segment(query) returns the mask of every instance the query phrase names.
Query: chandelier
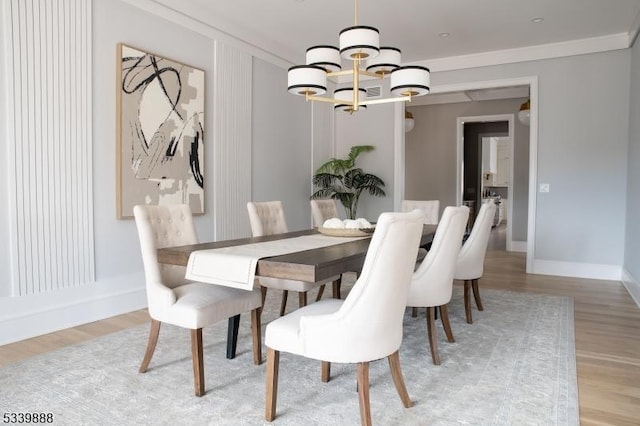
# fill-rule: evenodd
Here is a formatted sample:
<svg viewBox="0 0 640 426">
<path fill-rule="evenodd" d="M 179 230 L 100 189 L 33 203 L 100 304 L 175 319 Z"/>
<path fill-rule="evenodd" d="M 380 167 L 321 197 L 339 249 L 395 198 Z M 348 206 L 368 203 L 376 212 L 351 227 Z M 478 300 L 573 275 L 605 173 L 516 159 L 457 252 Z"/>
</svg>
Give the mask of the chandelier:
<svg viewBox="0 0 640 426">
<path fill-rule="evenodd" d="M 339 48 L 331 45 L 319 45 L 308 48 L 306 52 L 306 64 L 291 67 L 288 71 L 288 91 L 293 94 L 303 96 L 309 101 L 316 101 L 334 103 L 334 108 L 352 113 L 373 104 L 410 101 L 414 97 L 428 94 L 430 90 L 430 71 L 426 67 L 414 65 L 401 66 L 401 50 L 395 47 L 379 46 L 379 30 L 373 27 L 358 25 L 358 0 L 354 0 L 354 26 L 343 29 L 339 34 Z M 390 75 L 390 92 L 392 97 L 367 100 L 365 89 L 360 88 L 360 77 L 385 78 Z M 345 86 L 335 90 L 332 97 L 320 96 L 327 93 L 327 82 L 329 78 L 336 82 L 342 75 L 349 81 Z M 342 70 L 342 59 L 352 62 L 350 69 Z"/>
</svg>

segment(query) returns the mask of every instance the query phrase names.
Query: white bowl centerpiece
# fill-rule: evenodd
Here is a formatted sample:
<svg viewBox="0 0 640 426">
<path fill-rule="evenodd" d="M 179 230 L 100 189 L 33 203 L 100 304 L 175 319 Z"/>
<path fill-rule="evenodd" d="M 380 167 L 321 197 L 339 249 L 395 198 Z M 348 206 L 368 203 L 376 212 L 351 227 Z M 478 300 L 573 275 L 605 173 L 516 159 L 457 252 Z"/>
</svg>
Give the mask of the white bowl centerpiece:
<svg viewBox="0 0 640 426">
<path fill-rule="evenodd" d="M 364 218 L 342 220 L 338 218 L 331 218 L 326 220 L 318 230 L 322 234 L 333 236 L 353 237 L 364 236 L 368 236 L 374 231 L 374 225 Z"/>
</svg>

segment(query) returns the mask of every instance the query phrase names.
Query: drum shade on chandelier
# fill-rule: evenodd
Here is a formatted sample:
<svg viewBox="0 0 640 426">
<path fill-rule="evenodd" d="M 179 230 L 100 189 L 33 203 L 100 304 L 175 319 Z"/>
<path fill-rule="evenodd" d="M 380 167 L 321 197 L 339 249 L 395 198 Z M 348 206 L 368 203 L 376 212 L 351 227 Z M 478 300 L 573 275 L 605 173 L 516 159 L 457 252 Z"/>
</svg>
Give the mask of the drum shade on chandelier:
<svg viewBox="0 0 640 426">
<path fill-rule="evenodd" d="M 306 65 L 297 65 L 288 69 L 288 91 L 293 94 L 305 96 L 306 100 L 333 103 L 335 108 L 352 113 L 371 104 L 408 101 L 413 97 L 425 95 L 430 92 L 430 71 L 426 67 L 414 65 L 401 66 L 401 50 L 394 47 L 380 46 L 378 29 L 370 26 L 357 25 L 358 9 L 357 0 L 354 0 L 355 17 L 353 26 L 343 29 L 339 34 L 339 48 L 331 45 L 319 45 L 308 48 L 306 52 Z M 366 100 L 366 90 L 359 87 L 361 76 L 373 77 L 382 79 L 390 75 L 390 92 L 393 97 Z M 339 77 L 346 76 L 350 81 L 333 92 L 333 97 L 319 96 L 327 93 L 327 82 L 330 77 Z M 342 70 L 342 58 L 351 62 L 351 69 Z"/>
</svg>

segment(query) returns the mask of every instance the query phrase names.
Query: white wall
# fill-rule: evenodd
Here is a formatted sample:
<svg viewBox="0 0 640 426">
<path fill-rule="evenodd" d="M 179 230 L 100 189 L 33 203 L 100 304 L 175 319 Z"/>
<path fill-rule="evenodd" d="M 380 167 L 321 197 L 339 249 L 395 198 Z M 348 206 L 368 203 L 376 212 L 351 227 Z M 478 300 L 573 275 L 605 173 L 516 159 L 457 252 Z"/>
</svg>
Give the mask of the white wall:
<svg viewBox="0 0 640 426">
<path fill-rule="evenodd" d="M 0 208 L 0 298 L 9 296 L 11 293 L 11 271 L 10 248 L 9 243 L 11 240 L 8 206 L 6 202 Z M 7 93 L 8 81 L 9 73 L 4 73 L 6 57 L 5 43 L 8 43 L 7 36 L 8 27 L 3 24 L 0 33 L 0 71 L 0 89 L 4 95 L 0 97 L 0 134 L 3 140 L 9 141 L 5 134 L 7 127 L 7 104 L 9 100 L 5 94 Z M 8 200 L 10 176 L 9 175 L 9 168 L 6 162 L 9 154 L 9 143 L 0 143 L 0 157 L 2 160 L 2 172 L 0 172 L 0 196 L 2 200 Z M 1 17 L 0 22 L 3 23 L 5 9 L 0 8 Z"/>
<path fill-rule="evenodd" d="M 372 145 L 376 148 L 372 151 L 360 154 L 356 164 L 367 173 L 375 174 L 385 182 L 386 197 L 374 197 L 366 193 L 362 193 L 357 210 L 357 216 L 366 218 L 371 221 L 375 221 L 382 212 L 394 210 L 394 200 L 393 196 L 394 176 L 394 104 L 382 104 L 369 106 L 366 110 L 360 111 L 351 115 L 343 112 L 336 112 L 336 144 L 337 148 L 336 157 L 345 158 L 351 147 L 357 145 Z M 344 209 L 339 213 L 344 214 Z"/>
<path fill-rule="evenodd" d="M 94 0 L 94 103 L 94 188 L 96 271 L 97 281 L 141 271 L 141 261 L 135 225 L 132 220 L 117 220 L 115 216 L 115 169 L 116 165 L 115 92 L 115 45 L 120 42 L 179 61 L 204 70 L 206 94 L 204 183 L 207 189 L 214 189 L 212 168 L 213 98 L 214 44 L 212 40 L 120 1 Z M 205 215 L 196 217 L 199 237 L 204 240 L 213 238 L 212 217 L 213 196 L 205 193 Z"/>
<path fill-rule="evenodd" d="M 538 132 L 537 183 L 550 183 L 550 193 L 537 194 L 534 272 L 539 273 L 614 279 L 621 279 L 625 240 L 625 219 L 627 191 L 627 155 L 629 140 L 630 50 L 617 50 L 608 52 L 486 67 L 432 73 L 432 87 L 538 76 L 539 125 Z M 347 133 L 340 132 L 340 119 L 338 123 L 338 142 L 342 147 L 352 144 L 364 135 L 371 141 L 390 142 L 393 127 L 391 110 L 383 110 L 376 106 L 354 118 L 362 121 L 351 127 Z M 386 176 L 393 176 L 393 155 L 382 156 L 376 171 Z M 393 195 L 388 184 L 389 195 Z"/>
<path fill-rule="evenodd" d="M 624 264 L 627 274 L 628 287 L 634 296 L 636 301 L 640 306 L 640 184 L 640 43 L 636 40 L 631 53 L 631 80 L 629 121 L 629 139 L 627 187 L 626 230 L 626 239 Z"/>
<path fill-rule="evenodd" d="M 310 206 L 309 202 L 311 175 L 311 104 L 306 102 L 303 97 L 293 96 L 287 92 L 287 74 L 283 69 L 254 58 L 253 142 L 252 189 L 254 201 L 264 201 L 279 200 L 283 202 L 288 227 L 290 231 L 309 228 Z"/>
<path fill-rule="evenodd" d="M 566 273 L 620 279 L 624 244 L 627 167 L 628 125 L 628 104 L 630 53 L 627 49 L 602 53 L 438 73 L 432 75 L 432 85 L 538 76 L 539 92 L 538 183 L 550 183 L 550 192 L 537 196 L 535 250 L 537 271 L 547 273 Z"/>
<path fill-rule="evenodd" d="M 220 40 L 236 49 L 246 49 L 243 43 L 231 43 L 228 35 L 217 36 L 215 31 L 189 21 L 183 26 L 142 9 L 147 2 L 135 3 L 129 0 L 93 0 L 93 189 L 96 283 L 24 297 L 8 297 L 12 285 L 9 264 L 10 246 L 7 202 L 0 207 L 0 345 L 6 343 L 119 314 L 146 306 L 143 269 L 135 225 L 132 220 L 116 220 L 115 196 L 116 184 L 115 73 L 116 43 L 122 42 L 204 69 L 206 81 L 205 154 L 204 168 L 206 195 L 205 214 L 195 219 L 200 240 L 212 240 L 214 235 L 213 192 L 217 183 L 213 178 L 213 125 L 216 112 L 214 108 L 216 92 L 214 85 L 215 62 L 214 47 Z M 310 106 L 304 104 L 304 100 L 288 95 L 286 91 L 286 69 L 267 63 L 268 54 L 258 51 L 254 66 L 253 118 L 254 158 L 253 171 L 254 181 L 253 196 L 257 199 L 281 198 L 289 209 L 287 214 L 292 230 L 308 227 L 311 165 L 311 129 Z M 8 179 L 3 179 L 0 185 L 0 198 L 7 201 L 10 197 Z M 7 112 L 0 109 L 0 125 L 3 130 Z M 320 140 L 318 149 L 322 152 L 328 142 Z M 4 64 L 5 52 L 4 48 L 0 52 L 0 65 Z M 6 154 L 7 144 L 0 144 L 0 154 Z M 172 11 L 162 10 L 161 16 L 172 16 Z M 225 117 L 234 116 L 227 109 Z M 245 51 L 255 54 L 248 46 Z M 0 47 L 5 45 L 4 35 Z"/>
<path fill-rule="evenodd" d="M 638 150 L 639 130 L 633 118 L 638 115 L 638 86 L 633 84 L 631 127 L 629 123 L 630 51 L 617 51 L 590 55 L 447 72 L 433 73 L 433 85 L 537 75 L 539 79 L 539 126 L 538 181 L 551 184 L 551 192 L 538 198 L 536 248 L 536 259 L 573 266 L 586 264 L 598 267 L 621 268 L 625 244 L 625 210 L 629 229 L 626 244 L 625 268 L 638 277 L 638 226 L 633 222 L 638 215 Z M 93 91 L 94 215 L 96 284 L 24 297 L 7 297 L 11 285 L 8 207 L 6 203 L 0 209 L 0 344 L 136 309 L 145 305 L 143 275 L 135 227 L 132 221 L 115 221 L 115 43 L 124 42 L 202 68 L 207 74 L 207 109 L 205 146 L 211 144 L 213 108 L 214 34 L 190 21 L 181 26 L 132 6 L 133 0 L 93 0 Z M 310 171 L 330 152 L 326 126 L 332 126 L 332 120 L 326 110 L 313 114 L 314 123 L 323 128 L 310 130 L 311 108 L 302 99 L 287 95 L 284 89 L 285 70 L 269 64 L 264 60 L 255 60 L 253 136 L 255 140 L 252 186 L 255 199 L 284 199 L 291 229 L 304 228 L 309 222 Z M 353 144 L 373 144 L 377 150 L 362 156 L 360 166 L 385 179 L 388 196 L 382 199 L 363 197 L 358 215 L 374 218 L 383 211 L 392 210 L 394 193 L 393 105 L 380 105 L 353 116 L 339 115 L 336 124 L 336 155 L 344 155 Z M 195 219 L 202 240 L 213 237 L 212 197 L 207 196 L 206 214 Z M 211 173 L 212 149 L 205 149 L 205 187 L 215 188 Z M 10 197 L 6 178 L 0 186 L 0 198 L 7 201 Z M 633 76 L 638 80 L 638 55 L 636 46 L 633 57 Z M 0 126 L 5 127 L 7 113 L 0 110 Z M 281 161 L 283 157 L 293 158 L 296 165 Z M 7 144 L 1 144 L 0 154 L 6 154 Z M 627 178 L 629 182 L 629 201 L 627 211 Z M 271 174 L 276 168 L 278 172 L 277 179 Z M 2 62 L 6 52 L 1 46 Z"/>
<path fill-rule="evenodd" d="M 415 121 L 415 128 L 405 136 L 405 198 L 410 199 L 437 199 L 441 201 L 441 211 L 447 206 L 456 204 L 457 118 L 462 117 L 507 114 L 516 114 L 524 99 L 501 100 L 418 106 L 407 106 L 413 114 Z M 509 194 L 513 204 L 513 232 L 512 237 L 514 241 L 526 241 L 527 237 L 529 150 L 529 127 L 523 125 L 516 119 L 514 123 L 514 161 L 513 194 Z"/>
</svg>

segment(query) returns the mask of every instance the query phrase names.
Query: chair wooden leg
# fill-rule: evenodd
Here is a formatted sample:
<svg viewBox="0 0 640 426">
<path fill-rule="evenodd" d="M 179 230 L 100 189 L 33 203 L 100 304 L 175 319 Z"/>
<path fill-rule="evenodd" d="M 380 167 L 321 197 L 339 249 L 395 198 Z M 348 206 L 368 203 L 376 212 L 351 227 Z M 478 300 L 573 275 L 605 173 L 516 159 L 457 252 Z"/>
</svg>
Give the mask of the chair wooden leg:
<svg viewBox="0 0 640 426">
<path fill-rule="evenodd" d="M 393 381 L 399 396 L 405 408 L 411 407 L 412 403 L 407 391 L 404 380 L 401 368 L 399 356 L 399 352 L 397 351 L 388 357 L 388 360 Z"/>
<path fill-rule="evenodd" d="M 283 290 L 281 302 L 280 315 L 281 316 L 283 316 L 285 313 L 288 295 L 288 291 L 287 290 Z"/>
<path fill-rule="evenodd" d="M 435 326 L 435 322 L 434 307 L 427 307 L 427 327 L 428 337 L 430 348 L 433 364 L 440 365 L 440 360 L 437 342 L 437 331 Z"/>
<path fill-rule="evenodd" d="M 322 300 L 321 299 L 322 297 L 325 289 L 325 285 L 324 284 L 320 286 L 316 297 L 316 301 Z"/>
<path fill-rule="evenodd" d="M 262 302 L 261 307 L 264 308 L 265 300 L 266 300 L 267 292 L 268 288 L 263 286 L 261 286 L 261 292 Z"/>
<path fill-rule="evenodd" d="M 465 280 L 464 283 L 464 300 L 465 314 L 467 323 L 472 324 L 473 322 L 470 303 L 470 286 L 471 282 L 469 280 Z"/>
<path fill-rule="evenodd" d="M 272 422 L 275 418 L 276 410 L 278 379 L 279 359 L 280 352 L 268 347 L 267 348 L 266 382 L 265 420 Z"/>
<path fill-rule="evenodd" d="M 362 362 L 357 364 L 357 377 L 359 401 L 361 420 L 361 426 L 371 426 L 372 424 L 370 408 L 369 387 L 369 362 Z"/>
<path fill-rule="evenodd" d="M 340 277 L 340 278 L 332 282 L 332 286 L 333 298 L 336 299 L 341 299 L 341 287 L 342 277 Z"/>
<path fill-rule="evenodd" d="M 191 337 L 192 355 L 193 365 L 194 381 L 195 395 L 200 397 L 204 395 L 205 391 L 204 369 L 202 335 L 202 329 L 191 329 Z"/>
<path fill-rule="evenodd" d="M 321 381 L 325 383 L 329 382 L 330 378 L 330 371 L 331 363 L 326 361 L 322 361 L 321 364 Z"/>
<path fill-rule="evenodd" d="M 412 310 L 412 317 L 415 318 L 418 316 L 418 309 L 417 307 L 413 307 Z"/>
<path fill-rule="evenodd" d="M 155 350 L 157 344 L 161 323 L 162 322 L 152 319 L 151 320 L 150 329 L 148 341 L 144 357 L 142 362 L 139 368 L 139 373 L 145 373 L 149 365 Z"/>
<path fill-rule="evenodd" d="M 475 301 L 477 307 L 479 311 L 484 311 L 479 292 L 478 282 L 478 279 L 474 279 L 473 281 L 472 279 L 472 288 Z"/>
<path fill-rule="evenodd" d="M 448 306 L 443 304 L 440 308 L 441 320 L 448 342 L 451 343 L 455 342 L 448 316 Z"/>
<path fill-rule="evenodd" d="M 307 292 L 299 292 L 299 306 L 300 308 L 306 306 L 307 304 Z"/>
<path fill-rule="evenodd" d="M 231 359 L 235 358 L 237 345 L 238 332 L 240 321 L 240 314 L 229 318 L 228 321 L 227 349 L 226 356 L 227 359 Z"/>
<path fill-rule="evenodd" d="M 261 308 L 257 308 L 251 311 L 252 325 L 252 332 L 253 354 L 253 360 L 255 365 L 259 365 L 262 363 L 261 340 Z"/>
</svg>

